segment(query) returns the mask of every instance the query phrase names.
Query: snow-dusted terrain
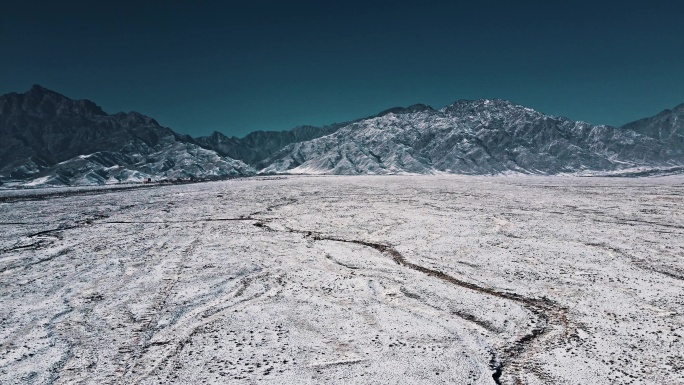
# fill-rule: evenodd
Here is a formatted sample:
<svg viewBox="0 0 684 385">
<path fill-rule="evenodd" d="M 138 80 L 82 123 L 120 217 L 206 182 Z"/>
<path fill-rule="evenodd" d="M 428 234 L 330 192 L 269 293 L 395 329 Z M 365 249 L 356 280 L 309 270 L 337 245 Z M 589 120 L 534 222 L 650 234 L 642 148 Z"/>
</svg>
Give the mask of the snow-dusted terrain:
<svg viewBox="0 0 684 385">
<path fill-rule="evenodd" d="M 393 176 L 256 178 L 196 184 L 126 189 L 64 189 L 49 194 L 0 192 L 0 384 L 103 384 L 215 383 L 330 384 L 684 384 L 684 177 L 640 178 L 478 177 L 442 176 Z"/>
</svg>

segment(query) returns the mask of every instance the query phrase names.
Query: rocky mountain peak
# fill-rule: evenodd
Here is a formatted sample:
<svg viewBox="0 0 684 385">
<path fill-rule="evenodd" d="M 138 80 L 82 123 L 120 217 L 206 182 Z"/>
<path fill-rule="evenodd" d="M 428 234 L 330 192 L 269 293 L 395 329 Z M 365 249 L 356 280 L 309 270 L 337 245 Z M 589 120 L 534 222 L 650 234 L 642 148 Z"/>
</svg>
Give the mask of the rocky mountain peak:
<svg viewBox="0 0 684 385">
<path fill-rule="evenodd" d="M 33 180 L 31 185 L 80 184 L 116 183 L 126 181 L 139 181 L 147 178 L 212 177 L 250 174 L 254 171 L 245 164 L 201 147 L 188 135 L 180 135 L 165 127 L 160 126 L 155 119 L 136 112 L 108 114 L 90 100 L 74 100 L 39 85 L 35 85 L 25 93 L 12 93 L 0 96 L 0 183 Z"/>
<path fill-rule="evenodd" d="M 35 84 L 31 86 L 31 88 L 25 93 L 35 95 L 52 93 L 57 94 L 59 94 L 54 91 L 52 91 L 38 84 Z"/>
<path fill-rule="evenodd" d="M 423 104 L 414 104 L 407 107 L 394 107 L 383 111 L 378 114 L 372 117 L 381 117 L 391 113 L 399 115 L 400 114 L 404 114 L 420 112 L 429 111 L 435 111 L 431 106 Z"/>
<path fill-rule="evenodd" d="M 684 151 L 684 104 L 680 104 L 671 109 L 667 109 L 652 117 L 641 119 L 624 125 L 622 128 L 626 130 L 631 130 L 643 135 L 651 137 L 658 140 L 667 142 L 671 147 L 673 146 Z"/>
<path fill-rule="evenodd" d="M 107 116 L 100 106 L 89 100 L 84 99 L 78 100 L 71 99 L 59 93 L 46 88 L 35 83 L 27 92 L 20 94 L 9 94 L 3 96 L 7 97 L 12 110 L 16 113 L 20 110 L 26 113 L 43 118 L 53 118 L 59 115 L 100 116 Z"/>
<path fill-rule="evenodd" d="M 441 111 L 454 115 L 462 115 L 475 114 L 486 111 L 491 112 L 518 111 L 525 112 L 537 112 L 531 109 L 503 99 L 481 99 L 473 100 L 461 99 L 441 109 Z"/>
</svg>

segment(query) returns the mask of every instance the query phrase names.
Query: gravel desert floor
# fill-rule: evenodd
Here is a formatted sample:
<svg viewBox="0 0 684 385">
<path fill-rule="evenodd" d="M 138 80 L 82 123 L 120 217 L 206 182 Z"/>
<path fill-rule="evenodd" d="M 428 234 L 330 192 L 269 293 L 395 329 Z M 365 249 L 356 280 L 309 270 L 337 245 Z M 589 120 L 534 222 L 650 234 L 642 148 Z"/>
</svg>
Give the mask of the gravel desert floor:
<svg viewBox="0 0 684 385">
<path fill-rule="evenodd" d="M 439 176 L 269 177 L 169 186 L 148 186 L 132 189 L 73 189 L 0 192 L 0 384 L 252 384 L 684 384 L 684 177 L 641 178 L 479 177 Z"/>
</svg>

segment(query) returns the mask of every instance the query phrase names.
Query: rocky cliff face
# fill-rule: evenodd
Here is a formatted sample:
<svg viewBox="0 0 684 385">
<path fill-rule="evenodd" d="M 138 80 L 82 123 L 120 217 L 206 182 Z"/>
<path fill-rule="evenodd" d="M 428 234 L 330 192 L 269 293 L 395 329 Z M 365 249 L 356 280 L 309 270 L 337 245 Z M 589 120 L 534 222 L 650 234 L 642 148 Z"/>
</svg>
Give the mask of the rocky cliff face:
<svg viewBox="0 0 684 385">
<path fill-rule="evenodd" d="M 191 138 L 178 135 L 168 128 L 162 127 L 153 119 L 135 112 L 109 115 L 93 102 L 86 100 L 73 100 L 55 92 L 36 85 L 24 94 L 13 93 L 0 96 L 0 181 L 32 181 L 37 184 L 84 184 L 142 180 L 149 177 L 154 178 L 201 177 L 251 174 L 255 171 L 243 162 L 221 156 L 196 144 Z"/>
<path fill-rule="evenodd" d="M 461 100 L 439 110 L 420 105 L 404 109 L 398 109 L 342 127 L 333 134 L 305 142 L 289 145 L 261 164 L 263 172 L 350 174 L 428 173 L 443 172 L 469 174 L 494 174 L 511 172 L 537 174 L 550 174 L 616 170 L 639 167 L 667 167 L 684 164 L 683 150 L 657 137 L 645 135 L 629 128 L 618 128 L 602 125 L 596 126 L 559 117 L 549 116 L 525 107 L 502 100 Z"/>
</svg>

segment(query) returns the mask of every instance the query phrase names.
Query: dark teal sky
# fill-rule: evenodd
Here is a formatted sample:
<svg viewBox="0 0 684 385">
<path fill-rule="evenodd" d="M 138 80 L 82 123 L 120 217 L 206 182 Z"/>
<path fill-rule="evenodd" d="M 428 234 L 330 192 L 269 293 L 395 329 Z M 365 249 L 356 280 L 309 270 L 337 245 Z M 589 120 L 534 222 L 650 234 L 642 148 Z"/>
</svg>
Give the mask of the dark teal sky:
<svg viewBox="0 0 684 385">
<path fill-rule="evenodd" d="M 684 103 L 684 2 L 678 1 L 370 1 L 252 1 L 169 1 L 111 2 L 79 1 L 7 2 L 0 10 L 0 93 L 27 91 L 34 82 L 74 98 L 90 98 L 110 113 L 135 110 L 155 118 L 162 124 L 184 134 L 203 135 L 216 130 L 238 137 L 255 130 L 281 130 L 304 124 L 320 125 L 367 116 L 391 107 L 419 103 L 440 107 L 459 99 L 504 98 L 548 113 L 585 121 L 618 125 Z"/>
</svg>

